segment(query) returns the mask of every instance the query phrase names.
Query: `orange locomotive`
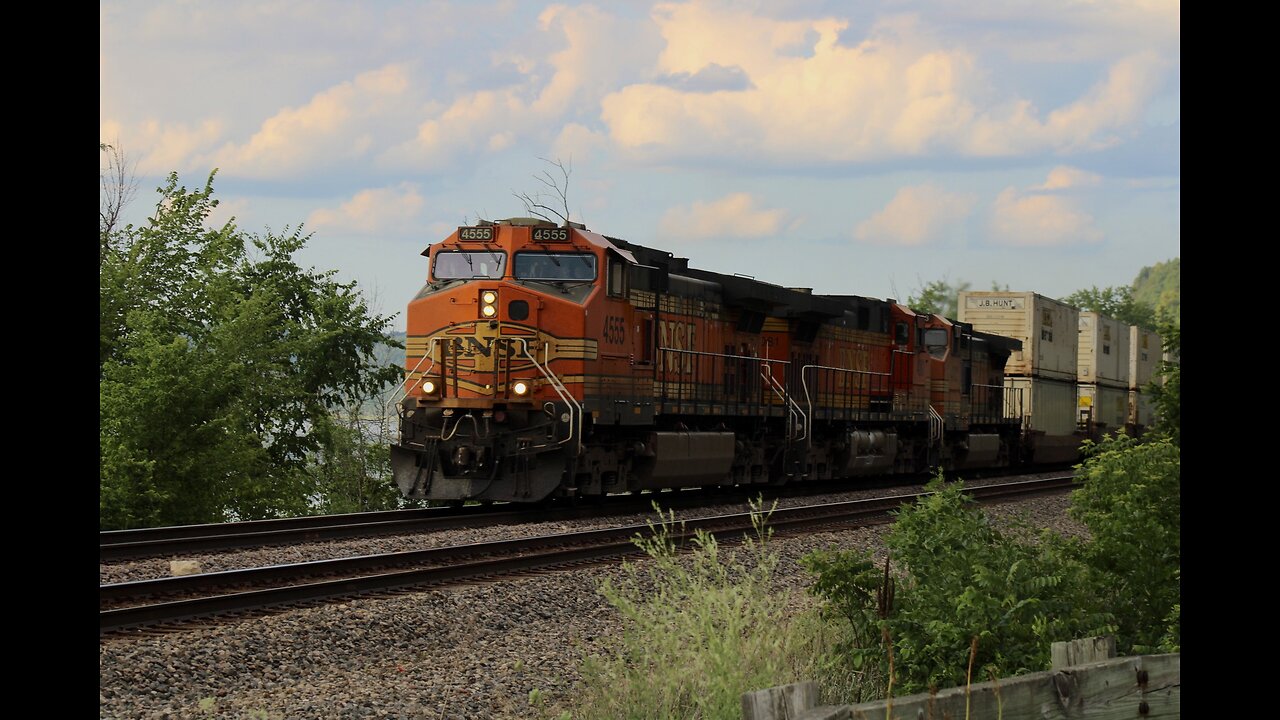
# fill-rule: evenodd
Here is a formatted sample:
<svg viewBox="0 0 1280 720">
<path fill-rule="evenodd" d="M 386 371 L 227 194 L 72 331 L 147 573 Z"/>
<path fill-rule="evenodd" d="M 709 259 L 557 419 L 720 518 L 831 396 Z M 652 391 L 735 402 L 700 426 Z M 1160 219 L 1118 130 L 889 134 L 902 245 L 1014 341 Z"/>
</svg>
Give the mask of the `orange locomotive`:
<svg viewBox="0 0 1280 720">
<path fill-rule="evenodd" d="M 1002 386 L 1005 362 L 1022 343 L 937 316 L 920 315 L 894 302 L 850 295 L 823 295 L 688 267 L 686 259 L 570 225 L 520 218 L 464 227 L 422 253 L 430 257 L 429 280 L 408 307 L 406 396 L 400 406 L 401 440 L 391 448 L 394 477 L 409 498 L 532 502 L 555 496 L 575 497 L 658 488 L 788 482 L 927 470 L 931 467 L 987 467 L 1017 462 L 1020 424 L 1016 403 Z"/>
</svg>

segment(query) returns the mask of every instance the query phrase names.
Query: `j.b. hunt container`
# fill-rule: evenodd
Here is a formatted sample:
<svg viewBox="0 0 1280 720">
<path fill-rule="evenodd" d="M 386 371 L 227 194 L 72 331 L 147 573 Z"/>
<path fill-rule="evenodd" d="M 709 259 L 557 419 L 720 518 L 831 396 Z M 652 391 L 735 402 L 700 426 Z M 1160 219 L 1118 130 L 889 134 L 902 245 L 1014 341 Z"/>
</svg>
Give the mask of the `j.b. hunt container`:
<svg viewBox="0 0 1280 720">
<path fill-rule="evenodd" d="M 1006 375 L 1049 379 L 1066 380 L 1074 384 L 1077 376 L 1079 310 L 1071 305 L 1030 292 L 984 291 L 965 291 L 958 295 L 958 320 L 971 324 L 977 330 L 1022 340 L 1022 350 L 1013 352 L 1006 366 Z"/>
</svg>

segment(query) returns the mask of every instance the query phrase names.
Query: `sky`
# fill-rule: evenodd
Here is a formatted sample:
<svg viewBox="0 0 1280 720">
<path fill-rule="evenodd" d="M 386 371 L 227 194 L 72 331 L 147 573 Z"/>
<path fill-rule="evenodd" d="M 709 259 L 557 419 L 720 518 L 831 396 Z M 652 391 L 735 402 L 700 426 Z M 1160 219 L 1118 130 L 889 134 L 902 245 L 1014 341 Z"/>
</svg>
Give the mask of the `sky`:
<svg viewBox="0 0 1280 720">
<path fill-rule="evenodd" d="M 690 258 L 690 266 L 826 293 L 905 299 L 934 279 L 988 290 L 995 284 L 1058 298 L 1083 288 L 1128 285 L 1142 267 L 1180 256 L 1180 7 L 1176 0 L 976 0 L 599 2 L 595 3 L 270 0 L 204 2 L 166 0 L 100 3 L 100 141 L 121 149 L 139 184 L 124 219 L 139 224 L 155 209 L 157 188 L 171 171 L 188 187 L 200 186 L 216 168 L 214 225 L 232 220 L 249 233 L 301 228 L 312 235 L 299 261 L 359 284 L 374 309 L 404 329 L 404 309 L 427 277 L 422 249 L 475 220 L 527 216 L 521 193 L 561 206 L 543 179 L 566 183 L 570 217 L 591 230 Z"/>
</svg>

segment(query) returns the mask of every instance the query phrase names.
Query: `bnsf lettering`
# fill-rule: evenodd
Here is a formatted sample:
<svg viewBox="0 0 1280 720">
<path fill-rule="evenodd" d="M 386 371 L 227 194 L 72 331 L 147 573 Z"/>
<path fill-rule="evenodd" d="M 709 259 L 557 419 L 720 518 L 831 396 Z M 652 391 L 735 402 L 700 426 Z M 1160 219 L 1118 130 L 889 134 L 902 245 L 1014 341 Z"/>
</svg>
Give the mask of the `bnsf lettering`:
<svg viewBox="0 0 1280 720">
<path fill-rule="evenodd" d="M 840 348 L 837 353 L 839 360 L 839 367 L 846 369 L 865 371 L 870 370 L 870 350 L 866 347 L 859 346 L 850 348 Z M 850 373 L 835 373 L 836 389 L 841 391 L 851 388 L 861 387 L 859 377 Z"/>
<path fill-rule="evenodd" d="M 660 346 L 674 350 L 696 350 L 696 328 L 695 324 L 676 321 L 665 321 L 659 323 L 660 336 Z M 675 372 L 693 373 L 695 364 L 694 356 L 688 353 L 680 353 L 668 351 L 660 354 L 658 371 L 668 370 Z"/>
<path fill-rule="evenodd" d="M 468 337 L 455 340 L 454 345 L 454 352 L 463 357 L 473 357 L 480 355 L 490 359 L 493 355 L 493 349 L 496 338 L 489 337 L 487 338 Z M 513 343 L 500 343 L 500 352 L 508 358 L 519 354 Z"/>
</svg>

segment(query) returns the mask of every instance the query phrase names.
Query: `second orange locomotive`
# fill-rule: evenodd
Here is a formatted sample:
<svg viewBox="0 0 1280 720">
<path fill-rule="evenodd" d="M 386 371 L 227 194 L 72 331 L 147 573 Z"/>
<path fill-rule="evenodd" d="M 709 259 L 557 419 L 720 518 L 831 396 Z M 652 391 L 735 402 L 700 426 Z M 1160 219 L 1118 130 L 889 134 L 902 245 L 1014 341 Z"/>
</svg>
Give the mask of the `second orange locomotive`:
<svg viewBox="0 0 1280 720">
<path fill-rule="evenodd" d="M 588 231 L 584 226 L 519 218 L 463 227 L 423 253 L 430 258 L 429 281 L 408 307 L 406 397 L 400 406 L 401 440 L 391 448 L 395 480 L 408 498 L 534 502 L 552 496 L 579 496 L 671 487 L 791 482 L 869 474 L 917 472 L 933 467 L 984 467 L 1011 464 L 1019 457 L 1020 419 L 1016 401 L 1003 386 L 1004 364 L 1021 343 L 935 315 L 920 315 L 892 301 L 849 295 L 816 295 L 743 277 L 689 268 L 685 258 Z"/>
</svg>

